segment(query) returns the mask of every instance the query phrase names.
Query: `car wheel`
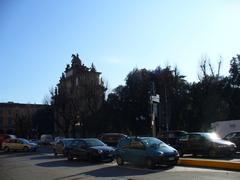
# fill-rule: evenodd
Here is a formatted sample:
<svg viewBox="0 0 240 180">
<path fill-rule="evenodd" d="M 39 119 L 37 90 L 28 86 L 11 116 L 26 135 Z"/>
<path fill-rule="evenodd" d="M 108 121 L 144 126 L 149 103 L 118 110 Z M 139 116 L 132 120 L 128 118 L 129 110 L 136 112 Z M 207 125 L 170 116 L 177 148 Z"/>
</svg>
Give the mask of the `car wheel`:
<svg viewBox="0 0 240 180">
<path fill-rule="evenodd" d="M 195 152 L 191 155 L 194 157 L 198 156 L 197 155 Z"/>
<path fill-rule="evenodd" d="M 54 156 L 57 156 L 57 153 L 55 149 L 54 150 Z"/>
<path fill-rule="evenodd" d="M 9 147 L 5 146 L 4 148 L 4 152 L 9 152 L 10 148 L 9 150 Z"/>
<path fill-rule="evenodd" d="M 182 150 L 180 148 L 178 151 L 180 157 L 184 157 L 182 156 L 184 155 Z"/>
<path fill-rule="evenodd" d="M 146 164 L 147 168 L 152 169 L 155 165 L 152 159 L 151 158 L 147 158 L 146 160 Z"/>
<path fill-rule="evenodd" d="M 233 158 L 237 157 L 236 156 L 236 152 L 232 152 L 230 153 L 229 153 L 228 157 Z"/>
<path fill-rule="evenodd" d="M 122 157 L 118 156 L 116 157 L 116 161 L 119 166 L 124 165 L 124 161 Z"/>
<path fill-rule="evenodd" d="M 28 152 L 29 150 L 30 149 L 26 146 L 24 146 L 23 149 L 24 152 Z"/>
<path fill-rule="evenodd" d="M 73 161 L 73 157 L 71 153 L 69 152 L 67 155 L 67 159 L 71 161 L 72 159 Z"/>
<path fill-rule="evenodd" d="M 215 149 L 210 149 L 208 153 L 208 156 L 212 158 L 217 156 L 217 153 Z"/>
</svg>

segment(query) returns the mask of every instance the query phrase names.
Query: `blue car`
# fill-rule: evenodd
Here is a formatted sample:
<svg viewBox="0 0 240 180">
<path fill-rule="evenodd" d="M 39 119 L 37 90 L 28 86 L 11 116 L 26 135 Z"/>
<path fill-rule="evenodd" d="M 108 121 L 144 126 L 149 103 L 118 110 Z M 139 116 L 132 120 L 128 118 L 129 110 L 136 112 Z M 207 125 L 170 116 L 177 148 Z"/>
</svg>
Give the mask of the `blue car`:
<svg viewBox="0 0 240 180">
<path fill-rule="evenodd" d="M 179 158 L 179 155 L 177 150 L 168 145 L 156 138 L 152 137 L 126 137 L 128 138 L 120 139 L 119 143 L 115 152 L 116 161 L 119 166 L 124 164 L 124 162 L 129 162 L 135 164 L 140 164 L 145 165 L 149 168 L 153 168 L 156 164 L 163 165 L 168 165 L 172 166 L 176 165 Z"/>
</svg>

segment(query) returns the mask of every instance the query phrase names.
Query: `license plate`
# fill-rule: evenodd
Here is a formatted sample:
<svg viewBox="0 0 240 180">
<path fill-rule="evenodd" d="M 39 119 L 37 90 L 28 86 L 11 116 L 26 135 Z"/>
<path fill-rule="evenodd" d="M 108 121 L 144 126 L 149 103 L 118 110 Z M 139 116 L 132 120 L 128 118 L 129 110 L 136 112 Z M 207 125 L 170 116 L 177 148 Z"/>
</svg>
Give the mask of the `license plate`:
<svg viewBox="0 0 240 180">
<path fill-rule="evenodd" d="M 174 157 L 170 157 L 169 159 L 170 161 L 176 159 Z"/>
<path fill-rule="evenodd" d="M 108 154 L 108 157 L 112 157 L 113 155 L 112 154 Z"/>
</svg>

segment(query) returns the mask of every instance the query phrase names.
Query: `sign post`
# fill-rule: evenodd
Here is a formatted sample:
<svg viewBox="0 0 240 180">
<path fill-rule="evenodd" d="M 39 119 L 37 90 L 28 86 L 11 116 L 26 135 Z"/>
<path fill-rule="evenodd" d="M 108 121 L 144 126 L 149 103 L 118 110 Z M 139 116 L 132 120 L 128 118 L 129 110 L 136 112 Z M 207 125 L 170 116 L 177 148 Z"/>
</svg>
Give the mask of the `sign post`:
<svg viewBox="0 0 240 180">
<path fill-rule="evenodd" d="M 156 137 L 156 123 L 155 118 L 158 114 L 158 110 L 157 106 L 160 101 L 160 98 L 158 94 L 154 95 L 156 96 L 150 96 L 151 112 L 151 116 L 152 132 L 152 136 L 155 137 Z"/>
</svg>

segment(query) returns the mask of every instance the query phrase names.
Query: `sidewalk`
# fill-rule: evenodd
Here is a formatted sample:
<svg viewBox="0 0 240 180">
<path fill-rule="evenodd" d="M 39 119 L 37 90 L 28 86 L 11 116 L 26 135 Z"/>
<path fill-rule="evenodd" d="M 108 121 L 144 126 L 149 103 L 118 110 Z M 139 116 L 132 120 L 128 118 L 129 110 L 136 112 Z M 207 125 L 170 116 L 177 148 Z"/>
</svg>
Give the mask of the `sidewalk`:
<svg viewBox="0 0 240 180">
<path fill-rule="evenodd" d="M 240 171 L 240 158 L 238 159 L 228 159 L 230 160 L 222 159 L 214 159 L 196 158 L 180 158 L 178 162 L 178 165 L 189 166 L 202 167 L 211 168 L 222 169 L 229 170 Z"/>
</svg>

